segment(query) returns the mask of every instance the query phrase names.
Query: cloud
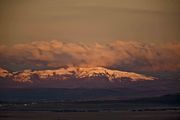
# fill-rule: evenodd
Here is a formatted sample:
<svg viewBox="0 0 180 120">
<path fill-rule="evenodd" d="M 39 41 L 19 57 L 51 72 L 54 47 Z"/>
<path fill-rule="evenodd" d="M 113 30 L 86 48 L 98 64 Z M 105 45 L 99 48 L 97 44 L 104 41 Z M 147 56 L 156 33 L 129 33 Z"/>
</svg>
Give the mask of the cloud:
<svg viewBox="0 0 180 120">
<path fill-rule="evenodd" d="M 143 43 L 135 41 L 115 41 L 108 44 L 93 43 L 89 44 L 79 43 L 66 42 L 62 42 L 57 40 L 52 40 L 50 41 L 37 41 L 29 43 L 23 43 L 15 44 L 11 46 L 0 45 L 0 57 L 1 59 L 0 66 L 4 65 L 10 66 L 10 64 L 18 64 L 19 66 L 28 65 L 34 68 L 43 66 L 50 67 L 74 66 L 82 66 L 86 67 L 99 66 L 108 67 L 117 66 L 121 68 L 125 67 L 130 70 L 135 70 L 137 69 L 147 71 L 175 71 L 180 70 L 180 52 L 179 54 L 180 48 L 180 43 L 169 43 L 159 44 Z"/>
</svg>

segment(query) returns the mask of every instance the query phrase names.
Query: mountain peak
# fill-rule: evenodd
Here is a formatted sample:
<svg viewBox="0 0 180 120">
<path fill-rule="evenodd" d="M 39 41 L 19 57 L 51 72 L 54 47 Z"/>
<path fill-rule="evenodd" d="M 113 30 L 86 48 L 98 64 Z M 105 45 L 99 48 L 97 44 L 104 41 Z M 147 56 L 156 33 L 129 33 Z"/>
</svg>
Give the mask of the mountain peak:
<svg viewBox="0 0 180 120">
<path fill-rule="evenodd" d="M 77 75 L 81 78 L 88 76 L 89 77 L 96 76 L 100 74 L 101 75 L 108 77 L 108 78 L 111 82 L 113 79 L 129 78 L 133 81 L 140 80 L 152 80 L 156 79 L 153 77 L 148 77 L 144 75 L 131 72 L 127 72 L 116 70 L 112 70 L 102 67 L 90 67 L 88 68 L 78 68 L 78 73 Z"/>
<path fill-rule="evenodd" d="M 69 67 L 65 68 L 61 68 L 53 70 L 34 70 L 36 71 L 29 70 L 25 70 L 20 72 L 16 72 L 10 73 L 6 70 L 2 69 L 0 69 L 0 73 L 1 77 L 6 77 L 10 75 L 10 74 L 13 76 L 11 76 L 14 81 L 21 82 L 32 82 L 33 77 L 31 76 L 36 75 L 38 76 L 40 80 L 47 80 L 49 79 L 54 80 L 52 79 L 60 80 L 79 79 L 84 79 L 95 78 L 93 79 L 99 78 L 106 79 L 110 81 L 111 82 L 113 82 L 113 80 L 117 80 L 120 81 L 123 79 L 130 80 L 130 81 L 149 80 L 153 80 L 156 78 L 152 77 L 143 75 L 132 72 L 128 72 L 116 70 L 113 70 L 102 67 Z"/>
</svg>

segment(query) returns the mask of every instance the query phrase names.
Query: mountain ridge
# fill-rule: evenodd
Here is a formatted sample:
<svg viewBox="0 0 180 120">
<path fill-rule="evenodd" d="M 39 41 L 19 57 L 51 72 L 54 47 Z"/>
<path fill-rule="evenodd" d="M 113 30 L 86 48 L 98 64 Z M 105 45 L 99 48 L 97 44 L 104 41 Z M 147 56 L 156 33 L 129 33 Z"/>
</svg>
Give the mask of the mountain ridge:
<svg viewBox="0 0 180 120">
<path fill-rule="evenodd" d="M 115 80 L 121 81 L 122 80 L 132 81 L 147 80 L 153 80 L 157 79 L 157 78 L 136 73 L 132 72 L 128 72 L 116 70 L 113 70 L 102 67 L 69 67 L 65 68 L 61 68 L 53 70 L 33 70 L 35 71 L 30 70 L 26 70 L 18 72 L 9 72 L 6 70 L 1 68 L 0 71 L 0 77 L 5 78 L 10 78 L 15 81 L 18 82 L 26 82 L 33 83 L 33 80 L 31 80 L 35 77 L 41 80 L 50 80 L 48 79 L 55 80 L 60 80 L 79 79 L 87 79 L 92 78 L 96 79 L 99 78 L 98 80 L 102 79 L 100 78 L 108 79 L 109 82 L 113 82 Z"/>
</svg>

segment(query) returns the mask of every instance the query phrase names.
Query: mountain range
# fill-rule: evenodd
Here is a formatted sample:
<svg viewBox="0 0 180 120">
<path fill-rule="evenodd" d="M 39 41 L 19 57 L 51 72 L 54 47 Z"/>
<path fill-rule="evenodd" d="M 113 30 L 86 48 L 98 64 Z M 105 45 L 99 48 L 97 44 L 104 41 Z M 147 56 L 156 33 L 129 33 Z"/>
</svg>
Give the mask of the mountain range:
<svg viewBox="0 0 180 120">
<path fill-rule="evenodd" d="M 2 97 L 12 97 L 12 93 L 14 93 L 16 99 L 17 95 L 14 92 L 18 91 L 18 95 L 23 96 L 30 95 L 40 96 L 42 99 L 47 96 L 52 95 L 52 99 L 61 99 L 57 96 L 63 97 L 63 99 L 85 99 L 83 98 L 90 99 L 126 99 L 140 97 L 156 96 L 180 92 L 180 88 L 179 87 L 180 83 L 180 79 L 168 79 L 170 78 L 165 79 L 149 76 L 132 72 L 128 72 L 117 70 L 108 69 L 103 67 L 65 67 L 61 68 L 48 70 L 25 70 L 21 71 L 11 72 L 2 68 L 0 70 L 0 85 L 1 91 L 10 91 L 8 92 L 1 93 Z M 5 90 L 4 88 L 23 88 L 23 91 L 15 89 L 9 89 Z M 29 98 L 29 96 L 26 97 Z"/>
<path fill-rule="evenodd" d="M 133 72 L 128 72 L 117 70 L 110 69 L 102 67 L 60 67 L 62 68 L 43 70 L 29 70 L 17 71 L 11 72 L 2 68 L 0 70 L 0 88 L 66 88 L 70 89 L 79 88 L 101 88 L 105 89 L 120 88 L 137 90 L 137 89 L 141 91 L 151 91 L 151 93 L 157 92 L 159 93 L 163 92 L 168 93 L 173 93 L 179 91 L 180 91 L 179 87 L 180 81 L 179 79 L 167 78 L 163 78 L 148 76 L 146 75 Z"/>
<path fill-rule="evenodd" d="M 140 81 L 149 80 L 153 80 L 157 79 L 155 77 L 147 76 L 140 74 L 139 74 L 132 72 L 128 72 L 116 70 L 111 70 L 106 68 L 100 67 L 90 67 L 86 68 L 80 67 L 65 67 L 67 68 L 62 68 L 51 70 L 27 70 L 16 72 L 10 72 L 6 70 L 1 68 L 0 71 L 0 77 L 3 78 L 7 78 L 12 80 L 13 81 L 21 83 L 30 83 L 32 84 L 37 80 L 44 82 L 42 81 L 63 81 L 74 80 L 93 81 L 95 80 L 100 81 L 114 82 L 131 81 Z"/>
</svg>

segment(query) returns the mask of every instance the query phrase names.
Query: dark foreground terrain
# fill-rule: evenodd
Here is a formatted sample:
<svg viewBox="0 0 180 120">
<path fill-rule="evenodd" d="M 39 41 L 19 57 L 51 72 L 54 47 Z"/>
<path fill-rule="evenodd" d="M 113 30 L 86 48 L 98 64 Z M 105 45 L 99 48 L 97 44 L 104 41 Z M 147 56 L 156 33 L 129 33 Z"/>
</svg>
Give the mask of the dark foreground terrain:
<svg viewBox="0 0 180 120">
<path fill-rule="evenodd" d="M 55 92 L 47 92 L 50 90 L 45 90 L 37 92 L 27 90 L 21 91 L 17 91 L 9 90 L 7 91 L 1 91 L 0 100 L 0 120 L 180 120 L 180 93 L 169 94 L 160 96 L 148 97 L 144 97 L 138 98 L 134 97 L 133 99 L 110 99 L 112 100 L 104 99 L 105 100 L 100 99 L 83 99 L 86 94 L 82 94 L 82 99 L 74 99 L 82 92 L 77 91 L 73 92 L 73 90 L 57 91 L 58 94 L 51 94 Z M 86 93 L 88 93 L 87 96 L 92 96 L 94 98 L 100 94 L 102 95 L 108 92 L 110 94 L 115 92 L 113 91 L 103 91 L 99 91 L 101 92 L 97 95 L 93 95 L 97 92 L 87 90 Z M 119 89 L 115 96 L 120 96 Z M 55 96 L 61 96 L 62 100 L 61 98 Z M 65 92 L 67 94 L 61 94 Z M 49 99 L 48 96 L 52 96 Z"/>
<path fill-rule="evenodd" d="M 60 102 L 50 102 L 46 101 L 42 102 L 2 102 L 0 108 L 0 120 L 180 120 L 180 106 L 177 100 L 179 100 L 173 98 L 174 94 L 173 96 L 169 95 L 171 96 L 166 96 L 155 98 L 149 98 L 133 100 L 124 101 L 120 100 L 102 101 L 92 101 Z M 165 99 L 165 98 L 169 98 L 168 102 L 163 102 L 162 98 Z"/>
<path fill-rule="evenodd" d="M 180 120 L 180 111 L 129 111 L 111 112 L 43 112 L 41 111 L 37 112 L 28 111 L 30 112 L 16 111 L 4 111 L 0 113 L 0 119 L 3 120 Z"/>
</svg>

